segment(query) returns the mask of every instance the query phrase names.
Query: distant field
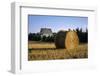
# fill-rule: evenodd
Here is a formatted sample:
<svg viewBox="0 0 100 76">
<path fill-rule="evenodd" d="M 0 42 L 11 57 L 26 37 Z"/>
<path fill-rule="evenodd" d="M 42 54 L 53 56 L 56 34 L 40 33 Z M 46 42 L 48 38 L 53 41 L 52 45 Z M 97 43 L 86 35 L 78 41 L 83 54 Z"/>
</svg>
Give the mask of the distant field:
<svg viewBox="0 0 100 76">
<path fill-rule="evenodd" d="M 35 42 L 37 41 L 29 41 L 28 46 L 28 59 L 29 61 L 34 60 L 47 60 L 62 59 L 75 59 L 84 58 L 88 58 L 88 45 L 86 44 L 81 44 L 76 48 L 72 50 L 71 48 L 70 50 L 64 49 L 56 49 L 55 44 L 53 43 L 39 42 L 41 41 Z"/>
</svg>

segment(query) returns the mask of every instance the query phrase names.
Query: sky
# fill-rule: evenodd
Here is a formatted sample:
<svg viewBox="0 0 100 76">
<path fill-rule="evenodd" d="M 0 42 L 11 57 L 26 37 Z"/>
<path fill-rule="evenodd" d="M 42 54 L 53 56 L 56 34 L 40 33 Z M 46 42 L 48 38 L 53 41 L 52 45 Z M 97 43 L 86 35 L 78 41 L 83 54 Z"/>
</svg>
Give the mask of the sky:
<svg viewBox="0 0 100 76">
<path fill-rule="evenodd" d="M 31 33 L 35 33 L 40 32 L 40 29 L 43 28 L 51 28 L 52 32 L 57 32 L 61 30 L 68 30 L 69 28 L 72 29 L 78 28 L 82 28 L 82 29 L 84 32 L 87 27 L 88 29 L 87 25 L 88 27 L 88 17 L 84 17 L 74 16 L 54 16 L 40 15 L 29 15 L 28 18 L 28 28 L 29 26 L 28 32 Z"/>
</svg>

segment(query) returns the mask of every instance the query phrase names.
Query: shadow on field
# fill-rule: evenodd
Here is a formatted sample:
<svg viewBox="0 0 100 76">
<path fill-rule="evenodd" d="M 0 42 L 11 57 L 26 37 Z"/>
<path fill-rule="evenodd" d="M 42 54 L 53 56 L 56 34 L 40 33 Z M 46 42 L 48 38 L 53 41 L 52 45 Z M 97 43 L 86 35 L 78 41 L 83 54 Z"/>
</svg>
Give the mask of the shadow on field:
<svg viewBox="0 0 100 76">
<path fill-rule="evenodd" d="M 32 48 L 27 50 L 30 50 L 28 51 L 35 50 L 56 50 L 56 48 Z"/>
</svg>

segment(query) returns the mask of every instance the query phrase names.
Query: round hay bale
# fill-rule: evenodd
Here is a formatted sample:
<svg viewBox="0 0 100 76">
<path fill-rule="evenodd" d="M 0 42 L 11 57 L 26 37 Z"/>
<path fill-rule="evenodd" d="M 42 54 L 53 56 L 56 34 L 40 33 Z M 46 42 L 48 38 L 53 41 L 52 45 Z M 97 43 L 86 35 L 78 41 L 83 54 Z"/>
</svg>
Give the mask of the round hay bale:
<svg viewBox="0 0 100 76">
<path fill-rule="evenodd" d="M 55 40 L 55 44 L 56 48 L 65 48 L 65 43 L 66 33 L 68 32 L 64 31 L 59 31 L 56 35 Z"/>
<path fill-rule="evenodd" d="M 73 49 L 77 47 L 79 43 L 79 39 L 77 33 L 74 31 L 59 31 L 56 36 L 55 39 L 55 44 L 56 48 L 60 48 Z"/>
<path fill-rule="evenodd" d="M 74 31 L 69 31 L 67 34 L 65 41 L 65 47 L 68 49 L 73 49 L 77 47 L 78 47 L 79 43 L 79 39 L 77 33 Z"/>
</svg>

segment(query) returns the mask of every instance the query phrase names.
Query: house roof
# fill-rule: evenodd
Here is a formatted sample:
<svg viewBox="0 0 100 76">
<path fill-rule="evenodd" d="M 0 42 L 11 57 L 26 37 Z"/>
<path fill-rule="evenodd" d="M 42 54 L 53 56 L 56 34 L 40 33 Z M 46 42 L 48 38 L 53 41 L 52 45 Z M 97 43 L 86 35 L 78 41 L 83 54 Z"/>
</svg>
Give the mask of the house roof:
<svg viewBox="0 0 100 76">
<path fill-rule="evenodd" d="M 40 33 L 41 34 L 52 34 L 52 30 L 49 28 L 41 28 Z"/>
</svg>

